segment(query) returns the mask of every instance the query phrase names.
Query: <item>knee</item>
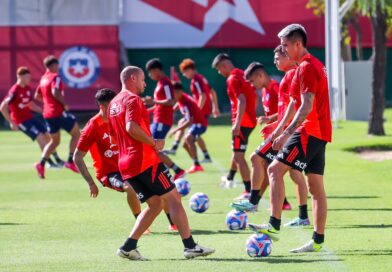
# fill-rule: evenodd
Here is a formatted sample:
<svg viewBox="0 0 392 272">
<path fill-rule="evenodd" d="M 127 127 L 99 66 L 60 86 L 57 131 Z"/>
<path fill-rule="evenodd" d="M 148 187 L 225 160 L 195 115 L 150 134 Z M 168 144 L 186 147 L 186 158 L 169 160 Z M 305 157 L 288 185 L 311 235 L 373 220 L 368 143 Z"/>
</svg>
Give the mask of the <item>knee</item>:
<svg viewBox="0 0 392 272">
<path fill-rule="evenodd" d="M 185 140 L 188 145 L 190 145 L 194 143 L 194 137 L 193 136 L 189 134 L 189 135 L 186 136 Z"/>
<path fill-rule="evenodd" d="M 236 163 L 239 164 L 237 163 L 242 163 L 244 160 L 244 154 L 239 152 L 237 152 L 235 153 L 233 158 Z"/>
<path fill-rule="evenodd" d="M 161 199 L 159 198 L 161 197 L 153 197 L 148 200 L 148 205 L 150 209 L 156 211 L 158 213 L 162 210 L 163 206 L 163 203 Z"/>
<path fill-rule="evenodd" d="M 284 174 L 284 173 L 280 166 L 276 164 L 272 164 L 268 167 L 267 171 L 269 178 L 270 182 L 272 183 L 276 181 L 278 179 L 283 178 Z"/>
<path fill-rule="evenodd" d="M 260 156 L 259 156 L 255 153 L 253 153 L 250 158 L 252 165 L 253 166 L 258 165 L 262 163 L 262 160 Z"/>
</svg>

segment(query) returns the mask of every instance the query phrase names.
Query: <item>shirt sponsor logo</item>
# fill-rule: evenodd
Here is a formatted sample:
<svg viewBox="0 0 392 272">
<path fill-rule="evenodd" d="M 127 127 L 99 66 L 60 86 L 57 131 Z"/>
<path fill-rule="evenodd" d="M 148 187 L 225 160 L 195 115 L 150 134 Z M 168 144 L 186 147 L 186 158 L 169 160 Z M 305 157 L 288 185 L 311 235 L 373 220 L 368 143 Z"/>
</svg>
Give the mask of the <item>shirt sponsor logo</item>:
<svg viewBox="0 0 392 272">
<path fill-rule="evenodd" d="M 82 89 L 91 86 L 97 79 L 99 75 L 100 71 L 100 64 L 99 60 L 97 56 L 90 48 L 82 46 L 76 46 L 70 48 L 63 52 L 60 58 L 60 70 L 59 70 L 61 77 L 67 85 L 73 88 Z"/>
</svg>

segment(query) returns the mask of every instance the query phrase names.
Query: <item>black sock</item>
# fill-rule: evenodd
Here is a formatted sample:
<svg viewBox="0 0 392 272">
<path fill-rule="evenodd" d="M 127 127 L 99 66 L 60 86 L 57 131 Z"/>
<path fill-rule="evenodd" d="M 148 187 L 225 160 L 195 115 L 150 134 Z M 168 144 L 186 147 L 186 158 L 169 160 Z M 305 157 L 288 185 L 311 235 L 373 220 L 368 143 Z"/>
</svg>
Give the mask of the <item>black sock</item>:
<svg viewBox="0 0 392 272">
<path fill-rule="evenodd" d="M 171 149 L 173 150 L 177 150 L 180 142 L 179 141 L 175 141 Z"/>
<path fill-rule="evenodd" d="M 166 213 L 167 218 L 171 226 L 175 225 L 173 222 L 169 213 Z"/>
<path fill-rule="evenodd" d="M 196 244 L 193 239 L 192 234 L 190 237 L 182 240 L 183 243 L 185 248 L 190 249 L 191 249 L 195 248 Z"/>
<path fill-rule="evenodd" d="M 73 152 L 71 153 L 69 153 L 68 162 L 69 163 L 73 163 Z"/>
<path fill-rule="evenodd" d="M 260 190 L 255 190 L 251 189 L 251 195 L 249 201 L 250 203 L 254 205 L 258 205 L 259 202 L 261 198 L 259 194 L 260 192 Z"/>
<path fill-rule="evenodd" d="M 123 250 L 127 252 L 128 252 L 137 248 L 137 244 L 138 240 L 130 238 L 129 237 L 121 248 Z"/>
<path fill-rule="evenodd" d="M 49 164 L 50 165 L 54 165 L 55 164 L 51 158 L 47 159 L 47 161 Z"/>
<path fill-rule="evenodd" d="M 287 201 L 287 197 L 285 197 L 284 200 L 284 204 L 289 204 L 288 199 Z"/>
<path fill-rule="evenodd" d="M 304 220 L 305 219 L 309 218 L 308 217 L 307 206 L 306 204 L 304 205 L 300 205 L 299 208 L 299 218 Z"/>
<path fill-rule="evenodd" d="M 312 237 L 315 243 L 320 244 L 324 243 L 324 234 L 319 234 L 314 231 L 313 233 L 313 237 Z"/>
<path fill-rule="evenodd" d="M 269 222 L 275 229 L 279 231 L 280 230 L 281 220 L 282 219 L 278 219 L 272 216 L 270 216 L 270 218 Z"/>
<path fill-rule="evenodd" d="M 193 159 L 194 163 L 195 164 L 193 165 L 200 166 L 200 163 L 198 159 Z"/>
<path fill-rule="evenodd" d="M 57 163 L 63 162 L 62 161 L 57 152 L 53 152 L 52 156 L 53 156 Z"/>
<path fill-rule="evenodd" d="M 182 170 L 182 169 L 178 167 L 174 162 L 173 164 L 170 168 L 177 174 L 181 172 Z"/>
<path fill-rule="evenodd" d="M 45 164 L 47 160 L 46 158 L 42 158 L 40 162 L 41 165 L 44 166 L 45 166 Z"/>
<path fill-rule="evenodd" d="M 251 190 L 251 182 L 249 181 L 243 181 L 245 189 L 245 190 L 248 194 Z"/>
<path fill-rule="evenodd" d="M 210 159 L 210 156 L 207 150 L 203 151 L 202 152 L 204 156 L 204 158 L 209 159 Z"/>
<path fill-rule="evenodd" d="M 138 214 L 134 214 L 135 219 L 137 219 L 140 214 L 141 213 L 136 213 Z"/>
<path fill-rule="evenodd" d="M 228 181 L 229 180 L 233 180 L 235 175 L 237 171 L 238 170 L 230 170 L 228 175 L 227 176 Z"/>
</svg>

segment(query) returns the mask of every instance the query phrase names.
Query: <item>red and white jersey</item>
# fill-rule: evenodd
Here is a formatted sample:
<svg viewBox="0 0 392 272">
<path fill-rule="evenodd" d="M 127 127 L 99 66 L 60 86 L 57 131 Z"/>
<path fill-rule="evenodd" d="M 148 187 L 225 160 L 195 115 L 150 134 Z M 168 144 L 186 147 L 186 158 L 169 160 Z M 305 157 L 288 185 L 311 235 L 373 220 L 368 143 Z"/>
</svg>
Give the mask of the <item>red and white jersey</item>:
<svg viewBox="0 0 392 272">
<path fill-rule="evenodd" d="M 270 116 L 277 113 L 278 111 L 278 103 L 279 83 L 272 79 L 271 79 L 268 87 L 262 89 L 262 102 L 264 110 L 265 116 Z"/>
<path fill-rule="evenodd" d="M 53 93 L 53 89 L 59 89 L 64 98 L 64 87 L 60 76 L 56 73 L 50 72 L 48 69 L 41 79 L 39 85 L 36 91 L 37 92 L 42 95 L 43 103 L 43 114 L 44 118 L 55 118 L 61 116 L 65 109 L 63 105 L 54 97 Z"/>
<path fill-rule="evenodd" d="M 172 106 L 167 106 L 156 104 L 155 103 L 153 114 L 153 122 L 156 123 L 163 123 L 164 125 L 171 126 L 173 125 L 173 121 L 174 117 L 173 116 L 174 112 Z M 159 100 L 174 99 L 173 89 L 173 85 L 168 77 L 163 77 L 163 78 L 159 80 L 156 87 L 154 91 L 154 100 Z"/>
<path fill-rule="evenodd" d="M 205 117 L 200 109 L 196 103 L 188 94 L 184 93 L 183 94 L 181 98 L 178 102 L 179 107 L 181 112 L 187 120 L 188 120 L 193 117 L 193 124 L 199 124 L 204 127 L 208 125 L 206 117 Z"/>
<path fill-rule="evenodd" d="M 18 125 L 34 117 L 28 103 L 32 102 L 32 92 L 31 87 L 27 85 L 23 87 L 15 83 L 9 90 L 4 100 L 8 101 L 8 105 L 10 113 L 11 121 Z"/>
<path fill-rule="evenodd" d="M 191 87 L 190 87 L 192 94 L 193 98 L 197 104 L 199 100 L 201 95 L 204 93 L 206 98 L 205 103 L 202 109 L 202 113 L 206 116 L 207 116 L 211 115 L 212 109 L 212 104 L 210 95 L 211 89 L 211 88 L 206 78 L 200 74 L 196 74 L 192 80 L 191 81 Z"/>
</svg>

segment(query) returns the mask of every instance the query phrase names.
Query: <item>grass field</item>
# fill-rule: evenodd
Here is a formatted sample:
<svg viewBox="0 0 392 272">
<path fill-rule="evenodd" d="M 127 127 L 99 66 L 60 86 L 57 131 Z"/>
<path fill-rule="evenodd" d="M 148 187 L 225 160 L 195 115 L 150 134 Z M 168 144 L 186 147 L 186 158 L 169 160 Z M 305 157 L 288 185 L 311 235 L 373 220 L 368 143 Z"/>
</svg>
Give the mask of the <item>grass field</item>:
<svg viewBox="0 0 392 272">
<path fill-rule="evenodd" d="M 182 199 L 189 216 L 195 239 L 204 245 L 216 248 L 216 254 L 204 259 L 184 260 L 182 253 L 182 244 L 178 235 L 167 232 L 167 218 L 161 214 L 151 227 L 153 234 L 143 237 L 139 243 L 141 252 L 153 260 L 149 262 L 130 262 L 116 257 L 115 252 L 127 236 L 134 221 L 130 214 L 124 195 L 107 189 L 101 189 L 99 199 L 90 199 L 87 187 L 81 177 L 66 170 L 47 170 L 47 180 L 40 182 L 31 164 L 39 158 L 38 148 L 21 133 L 0 132 L 0 271 L 226 271 L 392 271 L 392 180 L 391 161 L 377 162 L 365 161 L 353 153 L 343 150 L 356 146 L 392 144 L 392 136 L 380 137 L 367 137 L 366 124 L 362 122 L 348 122 L 340 124 L 341 128 L 334 131 L 334 142 L 327 147 L 326 187 L 329 203 L 328 225 L 326 235 L 326 249 L 323 253 L 293 255 L 288 253 L 289 249 L 301 245 L 310 239 L 312 229 L 283 229 L 280 242 L 274 243 L 272 255 L 268 258 L 252 259 L 246 255 L 244 244 L 251 231 L 231 232 L 226 230 L 224 223 L 230 201 L 239 194 L 242 186 L 232 190 L 218 189 L 219 178 L 230 163 L 230 128 L 226 126 L 214 126 L 209 128 L 206 139 L 215 163 L 205 166 L 205 173 L 189 176 L 193 192 L 205 192 L 211 199 L 210 209 L 204 214 L 196 214 L 188 208 L 188 197 Z M 266 198 L 260 211 L 249 216 L 251 222 L 266 222 L 269 215 Z M 189 167 L 191 163 L 182 149 L 174 158 L 182 166 Z M 292 183 L 287 181 L 287 194 L 292 204 L 296 204 Z M 261 142 L 257 133 L 253 133 L 249 150 L 253 150 Z M 386 131 L 392 133 L 392 111 L 387 111 Z M 60 151 L 65 159 L 67 152 L 67 136 L 64 135 Z M 297 209 L 284 213 L 284 223 L 297 215 Z"/>
</svg>

